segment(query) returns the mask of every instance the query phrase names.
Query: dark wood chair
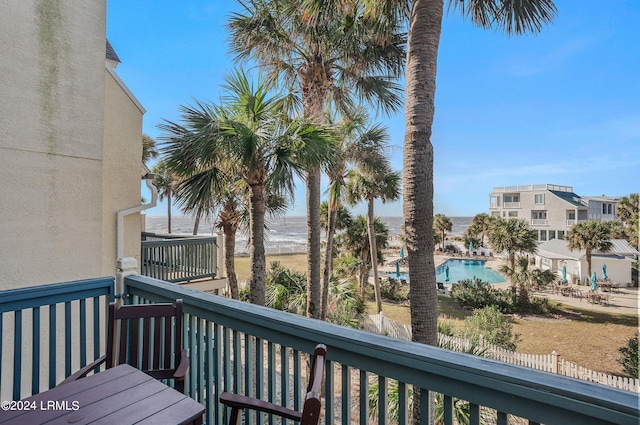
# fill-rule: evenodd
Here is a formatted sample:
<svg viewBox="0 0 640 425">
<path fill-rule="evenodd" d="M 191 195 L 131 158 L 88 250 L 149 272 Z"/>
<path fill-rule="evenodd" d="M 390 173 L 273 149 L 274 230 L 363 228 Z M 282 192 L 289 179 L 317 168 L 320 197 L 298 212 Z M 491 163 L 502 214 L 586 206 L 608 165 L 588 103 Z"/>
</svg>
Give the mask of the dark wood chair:
<svg viewBox="0 0 640 425">
<path fill-rule="evenodd" d="M 110 302 L 106 350 L 106 355 L 102 356 L 67 378 L 63 383 L 73 381 L 83 377 L 104 363 L 107 368 L 126 363 L 141 370 L 156 379 L 173 380 L 176 391 L 184 392 L 185 379 L 189 366 L 189 362 L 186 349 L 182 349 L 182 328 L 183 306 L 182 299 L 178 299 L 175 304 L 145 304 L 116 306 L 116 303 Z"/>
<path fill-rule="evenodd" d="M 319 419 L 321 407 L 320 393 L 325 367 L 326 353 L 327 349 L 325 345 L 319 344 L 315 348 L 311 365 L 311 370 L 307 392 L 302 411 L 300 412 L 268 402 L 246 396 L 226 392 L 221 394 L 219 398 L 220 402 L 231 408 L 228 425 L 237 425 L 239 422 L 239 414 L 241 409 L 248 409 L 271 414 L 292 420 L 300 423 L 300 425 L 317 425 Z"/>
</svg>

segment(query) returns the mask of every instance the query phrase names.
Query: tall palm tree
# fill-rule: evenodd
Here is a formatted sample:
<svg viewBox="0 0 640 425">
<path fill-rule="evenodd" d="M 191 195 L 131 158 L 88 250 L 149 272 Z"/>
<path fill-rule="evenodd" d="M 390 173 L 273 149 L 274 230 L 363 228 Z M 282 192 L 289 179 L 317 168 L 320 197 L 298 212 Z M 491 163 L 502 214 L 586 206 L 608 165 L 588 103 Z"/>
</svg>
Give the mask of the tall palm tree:
<svg viewBox="0 0 640 425">
<path fill-rule="evenodd" d="M 249 194 L 250 259 L 251 267 L 249 282 L 251 303 L 264 305 L 265 297 L 266 255 L 264 245 L 265 215 L 268 196 L 273 193 L 293 196 L 294 174 L 302 174 L 306 167 L 326 162 L 333 156 L 334 146 L 328 131 L 301 120 L 289 120 L 282 108 L 282 96 L 271 94 L 272 85 L 259 78 L 256 84 L 251 83 L 244 71 L 237 71 L 227 79 L 224 87 L 227 95 L 222 98 L 223 104 L 218 106 L 197 102 L 195 107 L 182 106 L 182 125 L 168 121 L 160 127 L 166 133 L 163 137 L 165 144 L 164 151 L 173 167 L 187 169 L 216 169 L 238 176 L 248 186 Z"/>
<path fill-rule="evenodd" d="M 374 200 L 379 198 L 382 202 L 393 201 L 398 199 L 400 195 L 400 185 L 401 177 L 400 173 L 391 170 L 388 163 L 383 162 L 375 168 L 367 170 L 361 167 L 349 173 L 347 187 L 347 198 L 350 203 L 354 204 L 362 200 L 366 201 L 367 205 L 367 223 L 369 238 L 369 247 L 371 251 L 370 256 L 372 265 L 375 295 L 378 313 L 382 311 L 382 303 L 380 289 L 380 283 L 378 277 L 378 255 L 374 222 L 375 218 L 374 213 Z M 369 163 L 369 168 L 373 165 Z"/>
<path fill-rule="evenodd" d="M 611 241 L 614 222 L 595 220 L 590 220 L 577 223 L 571 227 L 565 236 L 565 238 L 571 250 L 577 250 L 584 249 L 587 263 L 587 275 L 590 276 L 592 272 L 591 259 L 593 251 L 606 252 L 611 251 L 612 245 Z"/>
<path fill-rule="evenodd" d="M 443 214 L 436 214 L 433 220 L 433 225 L 436 230 L 438 230 L 441 234 L 442 249 L 444 252 L 444 244 L 445 240 L 446 232 L 452 230 L 452 222 L 450 218 Z"/>
<path fill-rule="evenodd" d="M 489 235 L 489 242 L 493 250 L 497 252 L 506 252 L 508 257 L 509 269 L 516 270 L 515 264 L 516 254 L 534 254 L 537 250 L 537 230 L 531 229 L 525 220 L 513 218 L 509 219 L 496 218 L 492 223 Z M 512 280 L 512 291 L 515 296 L 517 289 L 517 283 Z"/>
<path fill-rule="evenodd" d="M 334 16 L 311 23 L 311 17 L 302 6 L 302 0 L 273 1 L 265 0 L 248 0 L 241 3 L 243 10 L 232 15 L 228 23 L 232 51 L 238 59 L 255 61 L 274 80 L 291 90 L 290 105 L 302 106 L 305 117 L 314 123 L 325 124 L 325 106 L 331 104 L 347 116 L 354 106 L 353 99 L 359 99 L 376 106 L 386 112 L 392 112 L 400 108 L 399 87 L 396 82 L 402 72 L 405 59 L 404 38 L 398 27 L 390 31 L 390 36 L 379 38 L 376 30 L 378 18 L 364 18 L 361 1 L 351 1 Z M 316 318 L 320 317 L 321 278 L 320 273 L 320 167 L 315 166 L 306 169 L 308 236 L 307 241 L 308 315 Z"/>
<path fill-rule="evenodd" d="M 358 108 L 352 117 L 345 117 L 337 126 L 341 143 L 338 156 L 327 169 L 327 174 L 329 181 L 327 191 L 328 197 L 327 225 L 321 301 L 321 318 L 325 319 L 327 312 L 328 290 L 330 278 L 333 268 L 333 240 L 335 232 L 337 216 L 341 205 L 342 199 L 345 195 L 344 190 L 346 182 L 351 166 L 356 166 L 368 172 L 376 172 L 381 163 L 387 165 L 388 161 L 384 154 L 389 140 L 387 129 L 379 124 L 374 125 L 370 124 L 366 113 L 363 108 Z M 377 273 L 376 266 L 373 273 Z"/>
<path fill-rule="evenodd" d="M 152 170 L 154 176 L 153 185 L 158 189 L 159 201 L 167 200 L 167 232 L 172 234 L 172 199 L 177 181 L 175 174 L 165 161 L 160 161 L 155 164 Z"/>
</svg>

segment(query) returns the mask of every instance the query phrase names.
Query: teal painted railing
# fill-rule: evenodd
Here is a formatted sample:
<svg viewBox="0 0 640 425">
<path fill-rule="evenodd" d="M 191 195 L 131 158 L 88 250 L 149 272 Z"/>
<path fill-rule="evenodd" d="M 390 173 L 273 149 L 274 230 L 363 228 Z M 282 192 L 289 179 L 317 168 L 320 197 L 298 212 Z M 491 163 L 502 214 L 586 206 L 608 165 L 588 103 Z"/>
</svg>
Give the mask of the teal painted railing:
<svg viewBox="0 0 640 425">
<path fill-rule="evenodd" d="M 211 277 L 215 277 L 217 273 L 217 240 L 216 236 L 208 237 L 193 237 L 169 235 L 160 235 L 144 232 L 142 236 L 141 249 L 141 274 L 147 276 L 176 283 Z"/>
<path fill-rule="evenodd" d="M 329 347 L 324 399 L 324 424 L 408 423 L 410 392 L 413 387 L 442 394 L 443 424 L 453 424 L 456 399 L 469 401 L 470 424 L 490 423 L 505 424 L 512 423 L 512 415 L 521 419 L 517 423 L 542 424 L 637 424 L 639 419 L 637 394 L 496 361 L 360 331 L 191 290 L 142 276 L 127 276 L 125 280 L 125 293 L 129 303 L 164 302 L 179 298 L 184 299 L 185 321 L 185 345 L 189 351 L 191 367 L 187 387 L 189 395 L 207 406 L 206 423 L 223 424 L 223 409 L 216 398 L 223 391 L 239 392 L 295 408 L 300 406 L 306 382 L 306 357 L 320 341 Z M 398 381 L 397 417 L 390 420 L 391 381 Z M 379 385 L 375 414 L 370 416 L 369 389 L 374 385 Z M 421 422 L 426 424 L 429 408 L 428 397 L 421 397 Z M 251 416 L 247 423 L 275 423 L 275 418 Z"/>
<path fill-rule="evenodd" d="M 105 313 L 108 302 L 114 299 L 114 278 L 108 277 L 0 291 L 0 400 L 17 400 L 52 388 L 76 370 L 99 357 L 104 350 L 106 335 Z"/>
</svg>

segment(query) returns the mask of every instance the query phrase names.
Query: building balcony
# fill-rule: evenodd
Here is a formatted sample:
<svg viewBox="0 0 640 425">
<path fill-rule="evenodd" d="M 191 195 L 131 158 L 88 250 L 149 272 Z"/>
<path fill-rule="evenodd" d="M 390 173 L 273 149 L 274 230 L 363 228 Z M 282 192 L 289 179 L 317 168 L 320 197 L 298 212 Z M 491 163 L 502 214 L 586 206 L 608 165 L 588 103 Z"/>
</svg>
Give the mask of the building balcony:
<svg viewBox="0 0 640 425">
<path fill-rule="evenodd" d="M 191 363 L 185 389 L 187 395 L 206 406 L 205 423 L 222 425 L 226 416 L 217 396 L 225 391 L 241 393 L 298 409 L 304 398 L 307 368 L 307 353 L 311 353 L 317 343 L 327 344 L 328 351 L 321 423 L 334 424 L 409 424 L 411 395 L 415 389 L 421 389 L 421 422 L 427 425 L 430 405 L 426 391 L 442 394 L 443 424 L 454 424 L 454 404 L 463 399 L 468 405 L 471 424 L 489 423 L 506 424 L 515 416 L 530 424 L 637 424 L 639 417 L 636 393 L 403 340 L 365 332 L 188 289 L 175 284 L 137 275 L 117 279 L 123 301 L 130 304 L 184 300 L 184 341 Z M 0 399 L 17 400 L 54 387 L 71 373 L 104 353 L 106 304 L 116 298 L 114 278 L 103 278 L 4 291 L 0 292 L 0 344 L 2 352 Z M 246 418 L 248 423 L 264 423 L 276 420 L 267 416 Z M 390 387 L 398 385 L 397 404 L 391 409 Z M 376 385 L 379 391 L 370 391 Z"/>
<path fill-rule="evenodd" d="M 521 208 L 521 206 L 520 202 L 504 202 L 503 204 L 503 208 L 508 209 L 512 209 Z"/>
<path fill-rule="evenodd" d="M 531 219 L 531 223 L 529 223 L 533 226 L 548 226 L 548 220 L 546 219 Z"/>
</svg>

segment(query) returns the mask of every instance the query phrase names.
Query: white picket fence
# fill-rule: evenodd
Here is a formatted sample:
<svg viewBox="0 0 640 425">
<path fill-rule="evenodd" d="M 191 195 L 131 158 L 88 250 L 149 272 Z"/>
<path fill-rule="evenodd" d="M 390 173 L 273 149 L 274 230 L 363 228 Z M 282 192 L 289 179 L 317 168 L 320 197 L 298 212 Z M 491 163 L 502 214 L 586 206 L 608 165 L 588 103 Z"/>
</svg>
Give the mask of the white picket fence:
<svg viewBox="0 0 640 425">
<path fill-rule="evenodd" d="M 550 354 L 529 354 L 513 352 L 490 344 L 482 343 L 476 345 L 485 350 L 487 355 L 496 360 L 579 379 L 593 382 L 634 392 L 640 392 L 640 380 L 626 377 L 614 376 L 596 372 L 563 359 L 555 351 Z M 361 323 L 364 331 L 381 334 L 400 339 L 411 340 L 411 327 L 386 318 L 381 314 L 366 316 Z M 471 342 L 463 338 L 439 334 L 438 339 L 440 345 L 446 344 L 460 351 L 467 349 L 471 346 Z"/>
</svg>

